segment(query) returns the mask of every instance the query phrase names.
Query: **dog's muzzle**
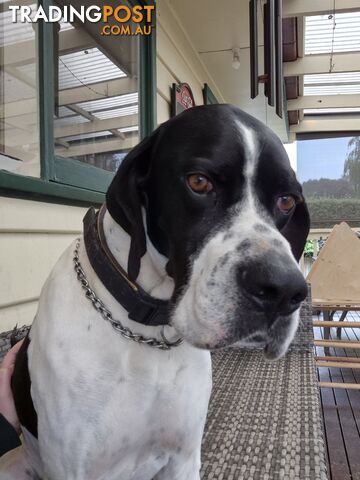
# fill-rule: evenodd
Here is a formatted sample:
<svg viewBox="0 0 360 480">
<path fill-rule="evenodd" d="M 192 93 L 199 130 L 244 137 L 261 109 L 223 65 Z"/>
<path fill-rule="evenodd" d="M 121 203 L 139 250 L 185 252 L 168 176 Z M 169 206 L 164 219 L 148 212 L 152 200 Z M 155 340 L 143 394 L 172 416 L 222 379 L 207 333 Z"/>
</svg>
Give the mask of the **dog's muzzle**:
<svg viewBox="0 0 360 480">
<path fill-rule="evenodd" d="M 253 305 L 255 309 L 259 309 L 264 311 L 269 319 L 269 326 L 279 316 L 285 316 L 289 315 L 299 308 L 300 304 L 307 297 L 307 286 L 303 276 L 298 268 L 294 265 L 282 264 L 278 262 L 272 262 L 267 260 L 266 262 L 255 262 L 247 263 L 246 266 L 241 265 L 238 269 L 237 280 L 240 288 L 244 294 Z"/>
<path fill-rule="evenodd" d="M 307 286 L 300 269 L 288 250 L 280 251 L 268 248 L 266 255 L 257 253 L 237 258 L 235 251 L 233 256 L 226 251 L 216 258 L 210 248 L 207 255 L 203 254 L 195 262 L 190 282 L 174 311 L 173 325 L 184 338 L 195 346 L 211 350 L 235 344 L 245 346 L 264 347 L 266 356 L 273 359 L 278 358 L 285 353 L 297 329 L 300 304 L 307 296 Z"/>
</svg>

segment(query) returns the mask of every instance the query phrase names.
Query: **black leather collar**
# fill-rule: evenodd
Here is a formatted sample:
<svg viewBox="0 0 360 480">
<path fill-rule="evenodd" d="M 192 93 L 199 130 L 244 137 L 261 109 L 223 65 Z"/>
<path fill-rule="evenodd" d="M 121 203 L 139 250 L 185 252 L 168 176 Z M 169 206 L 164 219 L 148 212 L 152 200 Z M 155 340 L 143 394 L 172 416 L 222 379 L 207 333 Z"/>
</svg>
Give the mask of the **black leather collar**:
<svg viewBox="0 0 360 480">
<path fill-rule="evenodd" d="M 147 326 L 157 326 L 169 324 L 169 302 L 153 298 L 149 295 L 136 284 L 128 279 L 127 273 L 118 263 L 108 248 L 103 230 L 103 218 L 106 208 L 104 204 L 98 213 L 93 207 L 89 209 L 84 218 L 84 238 L 86 250 L 90 263 L 94 270 L 105 287 L 113 296 L 128 312 L 128 317 L 132 320 Z"/>
</svg>

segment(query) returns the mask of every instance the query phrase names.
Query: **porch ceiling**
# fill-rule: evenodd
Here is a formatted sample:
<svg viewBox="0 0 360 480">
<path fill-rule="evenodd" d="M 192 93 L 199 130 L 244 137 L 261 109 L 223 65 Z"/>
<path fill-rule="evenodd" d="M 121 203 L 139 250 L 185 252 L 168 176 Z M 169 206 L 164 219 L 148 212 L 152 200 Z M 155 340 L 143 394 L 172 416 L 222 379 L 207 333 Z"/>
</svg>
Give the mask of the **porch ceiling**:
<svg viewBox="0 0 360 480">
<path fill-rule="evenodd" d="M 295 61 L 284 65 L 285 76 L 297 76 L 299 84 L 299 91 L 301 95 L 288 101 L 288 109 L 294 121 L 289 130 L 295 134 L 314 133 L 353 132 L 360 129 L 360 5 L 358 1 L 346 0 L 338 2 L 323 0 L 324 8 L 319 11 L 316 1 L 312 9 L 308 0 L 301 0 L 294 14 L 298 13 L 298 42 L 303 48 L 303 55 Z M 285 14 L 295 8 L 293 0 L 285 0 Z"/>
<path fill-rule="evenodd" d="M 360 128 L 360 0 L 342 0 L 336 2 L 334 11 L 334 0 L 324 0 L 317 2 L 310 0 L 283 0 L 283 10 L 284 18 L 293 19 L 297 34 L 297 60 L 284 62 L 284 75 L 288 87 L 293 83 L 293 88 L 288 88 L 288 114 L 291 133 L 347 131 L 352 124 L 352 130 Z M 288 140 L 285 121 L 276 117 L 273 108 L 268 106 L 261 87 L 259 96 L 254 100 L 250 99 L 248 0 L 229 0 L 222 2 L 215 0 L 168 0 L 198 54 L 218 87 L 227 101 L 236 105 L 268 124 L 284 141 Z M 240 47 L 240 70 L 234 70 L 231 65 L 233 47 Z M 259 75 L 263 64 L 263 47 L 259 46 Z M 261 7 L 259 10 L 258 26 L 262 26 Z M 258 0 L 262 7 L 265 0 Z M 263 32 L 259 29 L 259 40 Z M 287 28 L 284 22 L 283 28 Z"/>
<path fill-rule="evenodd" d="M 286 121 L 276 116 L 274 108 L 268 105 L 261 85 L 259 96 L 253 101 L 250 97 L 250 65 L 249 42 L 249 0 L 228 0 L 221 2 L 217 0 L 168 0 L 169 3 L 197 53 L 209 72 L 226 101 L 237 106 L 261 120 L 274 130 L 284 142 L 288 140 Z M 233 47 L 238 47 L 240 51 L 240 67 L 237 71 L 232 68 Z M 259 66 L 261 70 L 263 63 L 263 47 L 259 46 Z M 263 23 L 261 17 L 261 9 L 259 9 L 259 27 Z M 259 28 L 259 42 L 263 37 L 263 32 Z"/>
</svg>

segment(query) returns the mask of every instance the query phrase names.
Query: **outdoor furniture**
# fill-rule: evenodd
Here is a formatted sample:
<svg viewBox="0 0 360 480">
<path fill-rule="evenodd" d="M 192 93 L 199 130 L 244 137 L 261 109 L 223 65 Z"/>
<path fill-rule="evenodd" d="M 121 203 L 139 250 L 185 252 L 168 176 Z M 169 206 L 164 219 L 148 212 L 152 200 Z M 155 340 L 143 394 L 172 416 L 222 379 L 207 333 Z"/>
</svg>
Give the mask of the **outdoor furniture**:
<svg viewBox="0 0 360 480">
<path fill-rule="evenodd" d="M 313 321 L 314 326 L 324 327 L 324 339 L 327 340 L 330 338 L 330 328 L 336 327 L 337 331 L 337 337 L 340 341 L 341 337 L 341 328 L 355 328 L 360 327 L 360 322 L 353 322 L 345 321 L 348 311 L 360 311 L 360 304 L 351 304 L 353 305 L 345 304 L 342 305 L 337 302 L 329 302 L 323 303 L 319 301 L 313 300 L 312 304 L 314 310 L 322 312 L 323 316 L 323 321 Z M 337 322 L 334 318 L 334 314 L 338 311 L 342 311 L 341 316 Z M 360 348 L 360 346 L 358 345 L 351 348 Z"/>
<path fill-rule="evenodd" d="M 314 341 L 315 346 L 324 347 L 325 357 L 316 357 L 316 366 L 322 366 L 344 368 L 360 368 L 359 357 L 342 357 L 330 356 L 330 347 L 348 349 L 360 349 L 360 344 L 359 340 L 341 340 L 341 328 L 355 328 L 360 327 L 360 322 L 346 321 L 346 316 L 349 311 L 360 311 L 360 244 L 358 235 L 343 221 L 340 225 L 335 225 L 306 279 L 311 283 L 312 297 L 312 306 L 314 311 L 322 312 L 323 321 L 313 321 L 314 326 L 324 327 L 324 339 Z M 360 390 L 360 385 L 340 382 L 320 382 L 321 387 L 353 389 Z M 330 339 L 330 327 L 337 327 L 337 339 Z M 336 312 L 341 312 L 339 321 L 334 322 Z"/>
<path fill-rule="evenodd" d="M 314 340 L 314 345 L 324 347 L 325 357 L 316 356 L 315 358 L 317 367 L 328 367 L 360 369 L 360 358 L 349 356 L 330 356 L 330 347 L 346 349 L 360 349 L 360 342 L 351 340 L 341 340 L 341 328 L 360 328 L 360 322 L 348 321 L 344 321 L 346 314 L 350 311 L 360 311 L 360 304 L 342 305 L 337 302 L 328 302 L 324 303 L 314 300 L 312 303 L 314 310 L 321 311 L 323 315 L 323 320 L 313 321 L 313 326 L 324 328 L 324 340 Z M 360 390 L 360 384 L 354 383 L 332 382 L 321 382 L 318 384 L 322 387 L 338 388 Z M 330 327 L 337 327 L 337 340 L 330 339 Z M 337 311 L 342 311 L 339 321 L 334 321 L 334 315 Z"/>
</svg>

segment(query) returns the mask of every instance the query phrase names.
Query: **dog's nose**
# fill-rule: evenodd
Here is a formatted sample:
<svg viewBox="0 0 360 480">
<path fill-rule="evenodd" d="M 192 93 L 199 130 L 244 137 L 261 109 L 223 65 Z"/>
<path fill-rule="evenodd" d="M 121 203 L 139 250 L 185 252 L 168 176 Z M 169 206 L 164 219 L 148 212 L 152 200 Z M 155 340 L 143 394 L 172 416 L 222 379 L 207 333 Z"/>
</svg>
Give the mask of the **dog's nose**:
<svg viewBox="0 0 360 480">
<path fill-rule="evenodd" d="M 240 285 L 255 304 L 265 310 L 280 315 L 287 315 L 296 310 L 307 295 L 307 286 L 302 274 L 295 266 L 287 266 L 281 263 L 271 263 L 266 262 L 254 264 L 238 270 L 238 279 Z"/>
</svg>

